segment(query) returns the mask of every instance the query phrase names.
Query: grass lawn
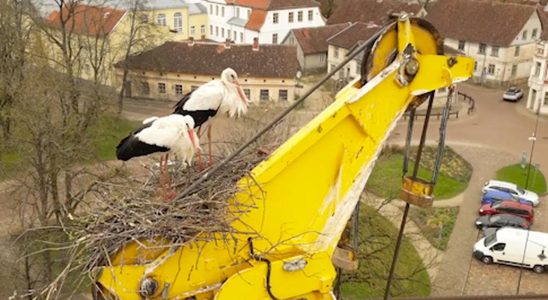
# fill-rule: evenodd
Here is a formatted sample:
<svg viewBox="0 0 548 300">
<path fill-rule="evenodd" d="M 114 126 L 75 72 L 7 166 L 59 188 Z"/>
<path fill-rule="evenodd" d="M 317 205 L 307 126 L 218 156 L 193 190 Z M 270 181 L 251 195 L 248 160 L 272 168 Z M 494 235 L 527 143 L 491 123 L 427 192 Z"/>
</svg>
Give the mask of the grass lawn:
<svg viewBox="0 0 548 300">
<path fill-rule="evenodd" d="M 383 198 L 393 198 L 398 196 L 400 191 L 402 180 L 402 175 L 403 155 L 399 153 L 388 153 L 380 156 L 368 181 L 366 189 Z M 465 190 L 469 181 L 458 180 L 448 176 L 441 172 L 434 190 L 435 199 L 447 199 L 456 196 Z M 429 179 L 431 174 L 431 171 L 421 166 L 419 170 L 419 177 Z"/>
<path fill-rule="evenodd" d="M 100 121 L 95 130 L 95 139 L 94 143 L 96 151 L 96 158 L 101 161 L 115 159 L 115 154 L 116 146 L 121 139 L 126 136 L 129 132 L 137 127 L 141 123 L 112 117 L 105 117 Z M 0 181 L 9 178 L 24 167 L 24 163 L 19 153 L 9 151 L 0 155 Z"/>
<path fill-rule="evenodd" d="M 97 128 L 97 134 L 95 143 L 97 159 L 100 160 L 108 160 L 115 159 L 115 155 L 116 147 L 121 139 L 128 135 L 128 133 L 137 128 L 141 123 L 124 119 L 114 118 L 103 118 Z"/>
<path fill-rule="evenodd" d="M 527 175 L 528 170 L 528 166 L 522 168 L 520 164 L 515 164 L 504 167 L 500 169 L 496 172 L 496 179 L 497 179 L 514 183 L 523 188 L 533 191 L 537 193 L 542 194 L 546 193 L 547 187 L 545 177 L 541 171 L 536 169 L 533 165 L 531 165 L 528 184 L 529 185 L 525 186 Z"/>
<path fill-rule="evenodd" d="M 442 250 L 446 250 L 448 241 L 451 233 L 454 227 L 455 221 L 459 211 L 459 207 L 439 208 L 422 208 L 412 207 L 410 211 L 409 216 L 417 225 L 420 228 L 423 235 L 435 248 Z"/>
<path fill-rule="evenodd" d="M 359 254 L 360 262 L 358 271 L 343 273 L 342 284 L 342 299 L 354 300 L 383 297 L 387 277 L 398 231 L 388 220 L 366 205 L 360 205 L 360 223 Z M 429 278 L 421 259 L 414 247 L 404 238 L 393 283 L 391 289 L 391 296 L 428 296 L 431 290 Z"/>
</svg>

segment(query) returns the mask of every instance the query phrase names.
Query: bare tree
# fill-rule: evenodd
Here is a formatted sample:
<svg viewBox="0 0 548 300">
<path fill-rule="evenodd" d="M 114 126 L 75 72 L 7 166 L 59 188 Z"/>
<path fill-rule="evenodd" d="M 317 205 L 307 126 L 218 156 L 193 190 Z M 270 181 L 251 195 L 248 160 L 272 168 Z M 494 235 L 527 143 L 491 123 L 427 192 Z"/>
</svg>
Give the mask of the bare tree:
<svg viewBox="0 0 548 300">
<path fill-rule="evenodd" d="M 11 113 L 14 101 L 20 88 L 21 83 L 24 79 L 24 74 L 23 70 L 26 63 L 25 51 L 28 45 L 27 41 L 31 26 L 25 23 L 24 19 L 25 3 L 21 1 L 11 0 L 0 0 L 0 57 L 2 61 L 0 65 L 0 120 L 1 136 L 0 141 L 9 140 L 12 122 Z"/>
</svg>

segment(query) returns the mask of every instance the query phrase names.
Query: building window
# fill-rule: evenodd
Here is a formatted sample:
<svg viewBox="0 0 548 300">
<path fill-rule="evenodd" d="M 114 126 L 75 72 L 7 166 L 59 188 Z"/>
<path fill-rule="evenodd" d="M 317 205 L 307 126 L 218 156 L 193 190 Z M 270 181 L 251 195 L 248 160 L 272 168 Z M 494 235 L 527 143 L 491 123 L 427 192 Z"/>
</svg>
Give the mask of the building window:
<svg viewBox="0 0 548 300">
<path fill-rule="evenodd" d="M 288 17 L 288 22 L 291 23 L 293 22 L 294 18 L 294 14 L 293 12 L 289 12 Z"/>
<path fill-rule="evenodd" d="M 219 14 L 219 8 L 217 4 L 215 7 L 215 12 L 216 10 L 215 15 L 218 16 Z"/>
<path fill-rule="evenodd" d="M 201 25 L 200 29 L 201 33 L 201 34 L 205 34 L 205 25 Z"/>
<path fill-rule="evenodd" d="M 531 38 L 532 36 L 532 38 L 536 38 L 537 34 L 537 29 L 536 28 L 532 30 Z"/>
<path fill-rule="evenodd" d="M 278 24 L 278 20 L 279 22 L 278 17 L 279 17 L 278 13 L 273 13 L 273 22 L 274 24 Z"/>
<path fill-rule="evenodd" d="M 536 101 L 536 97 L 537 91 L 535 89 L 531 89 L 531 99 L 532 105 L 537 106 Z"/>
<path fill-rule="evenodd" d="M 527 37 L 527 30 L 524 30 L 522 34 L 522 38 L 524 41 Z"/>
<path fill-rule="evenodd" d="M 225 35 L 225 29 L 223 28 L 221 28 L 221 37 L 223 37 L 224 39 Z"/>
<path fill-rule="evenodd" d="M 356 67 L 355 72 L 356 74 L 360 74 L 360 70 L 361 68 L 359 63 L 356 63 Z"/>
<path fill-rule="evenodd" d="M 535 76 L 539 76 L 540 74 L 541 64 L 540 62 L 536 62 L 535 66 L 534 75 Z"/>
<path fill-rule="evenodd" d="M 249 19 L 251 14 L 251 10 L 250 8 L 247 12 L 247 18 Z"/>
<path fill-rule="evenodd" d="M 491 56 L 498 57 L 499 47 L 497 46 L 492 46 Z"/>
<path fill-rule="evenodd" d="M 193 35 L 195 35 L 195 26 L 191 26 L 190 30 L 190 34 Z"/>
<path fill-rule="evenodd" d="M 302 22 L 303 20 L 303 11 L 298 11 L 298 19 L 297 17 L 298 22 Z"/>
<path fill-rule="evenodd" d="M 240 16 L 240 8 L 238 8 L 240 7 L 236 8 L 236 17 L 239 18 Z"/>
<path fill-rule="evenodd" d="M 221 16 L 224 17 L 225 13 L 225 9 L 223 5 L 221 8 Z"/>
<path fill-rule="evenodd" d="M 460 40 L 458 43 L 458 50 L 464 50 L 465 46 L 465 41 Z"/>
<path fill-rule="evenodd" d="M 144 95 L 148 95 L 150 94 L 150 90 L 149 83 L 147 82 L 141 82 L 141 93 Z"/>
<path fill-rule="evenodd" d="M 320 62 L 323 62 L 321 63 L 325 62 L 325 55 L 323 54 L 322 53 L 319 57 Z"/>
<path fill-rule="evenodd" d="M 158 92 L 161 94 L 165 94 L 166 92 L 166 84 L 164 83 L 158 83 Z"/>
<path fill-rule="evenodd" d="M 232 33 L 230 29 L 228 29 L 227 32 L 227 38 L 230 39 L 231 39 Z"/>
<path fill-rule="evenodd" d="M 272 37 L 272 42 L 273 44 L 277 44 L 278 40 L 278 34 L 273 34 Z"/>
<path fill-rule="evenodd" d="M 475 61 L 474 64 L 474 71 L 477 71 L 477 61 Z"/>
<path fill-rule="evenodd" d="M 334 58 L 338 58 L 339 56 L 339 49 L 340 48 L 336 47 L 335 46 L 333 56 Z"/>
<path fill-rule="evenodd" d="M 313 21 L 313 10 L 308 10 L 308 21 Z"/>
<path fill-rule="evenodd" d="M 181 32 L 182 30 L 182 14 L 179 12 L 175 13 L 174 14 L 174 30 L 177 32 Z"/>
<path fill-rule="evenodd" d="M 165 14 L 158 14 L 157 19 L 157 24 L 161 26 L 166 26 L 166 19 Z"/>
<path fill-rule="evenodd" d="M 247 99 L 251 99 L 250 89 L 243 89 L 245 95 Z"/>
<path fill-rule="evenodd" d="M 493 75 L 494 75 L 495 71 L 495 65 L 493 64 L 489 64 L 488 67 L 488 74 Z"/>
<path fill-rule="evenodd" d="M 515 49 L 514 56 L 519 56 L 520 52 L 520 46 L 516 46 Z"/>
<path fill-rule="evenodd" d="M 279 92 L 279 100 L 286 101 L 288 100 L 288 91 L 285 89 L 280 89 Z"/>
<path fill-rule="evenodd" d="M 218 28 L 219 30 L 218 26 L 215 26 L 215 36 L 218 36 L 219 35 L 219 31 Z"/>
<path fill-rule="evenodd" d="M 178 95 L 182 95 L 183 93 L 183 88 L 182 84 L 175 84 L 175 94 Z"/>
<path fill-rule="evenodd" d="M 149 19 L 148 20 L 148 15 L 146 14 L 142 14 L 141 17 L 142 22 L 144 23 L 148 23 Z"/>
<path fill-rule="evenodd" d="M 329 70 L 327 71 L 331 72 L 334 68 L 335 70 L 336 65 L 335 64 L 331 64 Z"/>
<path fill-rule="evenodd" d="M 478 53 L 481 54 L 485 54 L 486 52 L 486 44 L 480 43 L 479 46 Z"/>
<path fill-rule="evenodd" d="M 209 13 L 212 14 L 213 14 L 213 8 L 212 4 L 210 4 L 209 9 Z"/>
<path fill-rule="evenodd" d="M 240 42 L 243 43 L 243 32 L 240 32 Z"/>
<path fill-rule="evenodd" d="M 210 25 L 210 35 L 213 35 L 213 27 L 214 26 Z"/>
<path fill-rule="evenodd" d="M 269 99 L 269 90 L 267 89 L 261 89 L 260 92 L 260 100 L 263 101 L 268 101 Z"/>
<path fill-rule="evenodd" d="M 512 64 L 511 75 L 512 76 L 514 77 L 515 75 L 516 77 L 517 71 L 518 66 L 514 64 L 513 66 Z"/>
<path fill-rule="evenodd" d="M 545 93 L 545 96 L 543 101 L 543 105 L 548 105 L 548 93 Z"/>
</svg>

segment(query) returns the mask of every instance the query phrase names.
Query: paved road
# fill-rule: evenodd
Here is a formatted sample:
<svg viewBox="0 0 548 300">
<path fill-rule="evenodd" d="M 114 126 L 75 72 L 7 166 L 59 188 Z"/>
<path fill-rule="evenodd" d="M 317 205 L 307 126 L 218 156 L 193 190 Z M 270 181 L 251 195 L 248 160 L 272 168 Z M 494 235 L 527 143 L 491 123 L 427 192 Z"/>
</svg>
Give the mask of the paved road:
<svg viewBox="0 0 548 300">
<path fill-rule="evenodd" d="M 479 239 L 478 232 L 472 224 L 477 216 L 482 183 L 494 176 L 496 170 L 505 165 L 519 162 L 523 151 L 529 153 L 532 144 L 527 140 L 534 130 L 536 122 L 536 117 L 525 110 L 523 101 L 519 103 L 510 103 L 501 101 L 502 91 L 486 89 L 477 86 L 462 84 L 459 89 L 476 99 L 476 110 L 473 115 L 451 120 L 448 129 L 448 142 L 473 165 L 474 169 L 470 184 L 463 196 L 463 200 L 457 220 L 446 251 L 439 267 L 438 274 L 433 283 L 433 294 L 445 296 L 496 294 L 515 294 L 518 285 L 519 269 L 505 266 L 484 265 L 472 258 L 471 251 L 473 244 Z M 537 133 L 538 138 L 535 147 L 533 163 L 538 163 L 544 174 L 548 174 L 548 120 L 540 117 Z M 522 276 L 520 294 L 535 293 L 548 293 L 547 274 L 538 275 L 526 270 Z M 533 230 L 548 231 L 548 219 L 543 217 L 548 213 L 548 204 L 544 203 L 535 209 L 536 219 Z M 405 135 L 406 123 L 402 122 L 396 129 L 390 140 L 399 143 Z M 440 122 L 433 121 L 428 137 L 431 142 L 438 138 L 436 127 Z M 420 126 L 416 126 L 415 136 L 418 140 Z"/>
</svg>

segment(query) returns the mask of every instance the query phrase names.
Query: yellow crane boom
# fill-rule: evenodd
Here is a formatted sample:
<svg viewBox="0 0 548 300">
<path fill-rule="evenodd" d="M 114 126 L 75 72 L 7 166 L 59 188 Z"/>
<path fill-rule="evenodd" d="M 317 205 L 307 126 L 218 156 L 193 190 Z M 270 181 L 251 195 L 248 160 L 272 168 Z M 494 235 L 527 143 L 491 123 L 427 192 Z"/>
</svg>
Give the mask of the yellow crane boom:
<svg viewBox="0 0 548 300">
<path fill-rule="evenodd" d="M 112 266 L 97 269 L 96 280 L 103 293 L 121 299 L 289 299 L 333 299 L 332 286 L 336 273 L 331 260 L 339 239 L 358 201 L 383 145 L 397 121 L 418 96 L 469 78 L 474 66 L 473 59 L 460 56 L 442 56 L 440 38 L 427 22 L 402 15 L 394 24 L 387 27 L 377 41 L 369 57 L 367 78 L 356 79 L 338 93 L 334 102 L 281 146 L 239 183 L 241 190 L 230 203 L 253 203 L 253 209 L 240 215 L 232 225 L 236 232 L 255 231 L 255 235 L 237 234 L 234 238 L 193 242 L 160 250 L 148 250 L 136 243 L 129 244 L 111 258 Z"/>
</svg>

